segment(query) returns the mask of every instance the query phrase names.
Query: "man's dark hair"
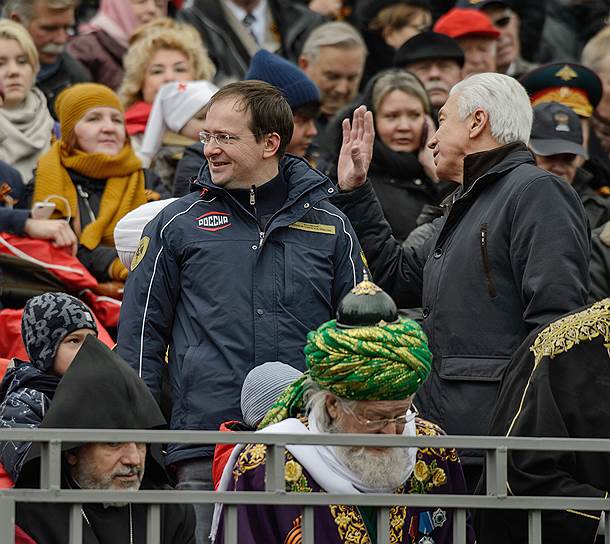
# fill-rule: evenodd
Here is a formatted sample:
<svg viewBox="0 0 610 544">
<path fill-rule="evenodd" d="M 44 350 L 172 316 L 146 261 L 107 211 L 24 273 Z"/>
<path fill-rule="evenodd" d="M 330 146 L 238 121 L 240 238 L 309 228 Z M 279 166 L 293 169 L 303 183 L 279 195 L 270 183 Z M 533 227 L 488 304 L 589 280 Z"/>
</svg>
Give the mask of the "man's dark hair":
<svg viewBox="0 0 610 544">
<path fill-rule="evenodd" d="M 306 120 L 315 119 L 320 116 L 320 108 L 321 106 L 319 102 L 310 102 L 297 107 L 293 111 L 293 115 L 294 117 L 298 116 Z"/>
<path fill-rule="evenodd" d="M 259 81 L 249 80 L 229 84 L 221 88 L 210 100 L 207 106 L 208 112 L 214 103 L 230 98 L 236 98 L 243 106 L 244 111 L 250 112 L 251 118 L 249 127 L 259 143 L 266 135 L 274 132 L 280 135 L 280 144 L 277 155 L 279 160 L 284 154 L 293 134 L 294 124 L 292 110 L 283 95 L 275 86 Z"/>
</svg>

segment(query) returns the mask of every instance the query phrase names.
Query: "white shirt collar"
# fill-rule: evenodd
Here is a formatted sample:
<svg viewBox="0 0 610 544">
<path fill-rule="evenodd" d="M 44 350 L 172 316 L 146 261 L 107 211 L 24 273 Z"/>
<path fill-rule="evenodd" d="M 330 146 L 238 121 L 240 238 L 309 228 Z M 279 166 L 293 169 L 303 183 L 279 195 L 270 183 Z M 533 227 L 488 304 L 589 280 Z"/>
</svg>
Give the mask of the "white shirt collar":
<svg viewBox="0 0 610 544">
<path fill-rule="evenodd" d="M 251 28 L 257 39 L 259 44 L 263 44 L 265 38 L 265 34 L 267 10 L 267 0 L 261 0 L 259 3 L 250 13 L 254 16 L 255 20 L 252 25 Z M 237 19 L 238 19 L 241 23 L 248 13 L 244 8 L 235 4 L 233 0 L 225 0 L 225 4 Z"/>
</svg>

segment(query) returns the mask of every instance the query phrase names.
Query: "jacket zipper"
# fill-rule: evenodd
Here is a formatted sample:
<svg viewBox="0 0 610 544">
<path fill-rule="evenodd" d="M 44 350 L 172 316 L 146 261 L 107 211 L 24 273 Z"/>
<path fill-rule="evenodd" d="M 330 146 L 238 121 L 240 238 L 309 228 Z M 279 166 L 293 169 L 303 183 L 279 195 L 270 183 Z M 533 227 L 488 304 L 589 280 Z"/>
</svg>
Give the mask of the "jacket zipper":
<svg viewBox="0 0 610 544">
<path fill-rule="evenodd" d="M 84 202 L 89 214 L 91 222 L 95 222 L 96 218 L 95 214 L 94 214 L 89 202 L 89 194 L 82 188 L 80 184 L 77 184 L 77 189 L 80 196 L 84 201 Z"/>
<path fill-rule="evenodd" d="M 491 272 L 491 269 L 488 252 L 488 238 L 487 223 L 481 224 L 480 235 L 480 243 L 482 259 L 485 273 L 488 290 L 491 297 L 495 297 L 497 293 L 493 280 Z"/>
</svg>

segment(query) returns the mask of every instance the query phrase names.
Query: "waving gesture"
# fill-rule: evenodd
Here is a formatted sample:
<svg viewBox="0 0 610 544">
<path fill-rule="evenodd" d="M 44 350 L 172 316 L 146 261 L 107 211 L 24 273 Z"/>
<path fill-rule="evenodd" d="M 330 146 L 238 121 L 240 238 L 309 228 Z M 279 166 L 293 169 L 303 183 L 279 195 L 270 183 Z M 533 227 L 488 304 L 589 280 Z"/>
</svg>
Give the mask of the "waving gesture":
<svg viewBox="0 0 610 544">
<path fill-rule="evenodd" d="M 367 108 L 363 105 L 354 110 L 352 121 L 345 119 L 342 124 L 343 140 L 338 162 L 338 183 L 341 191 L 348 191 L 360 187 L 366 180 L 369 166 L 372 158 L 374 137 L 373 115 Z"/>
</svg>

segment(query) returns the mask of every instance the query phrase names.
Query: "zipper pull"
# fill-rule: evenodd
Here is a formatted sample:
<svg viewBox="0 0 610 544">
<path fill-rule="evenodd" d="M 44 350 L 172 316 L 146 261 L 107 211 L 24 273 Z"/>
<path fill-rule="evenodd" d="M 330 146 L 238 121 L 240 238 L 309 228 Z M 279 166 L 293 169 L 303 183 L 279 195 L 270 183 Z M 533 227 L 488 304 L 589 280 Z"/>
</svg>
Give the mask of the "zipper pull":
<svg viewBox="0 0 610 544">
<path fill-rule="evenodd" d="M 250 191 L 250 198 L 249 202 L 251 206 L 255 206 L 256 202 L 255 193 L 255 185 L 252 185 Z"/>
<path fill-rule="evenodd" d="M 259 248 L 263 247 L 262 246 L 265 234 L 265 232 L 261 232 L 263 231 L 259 232 Z"/>
</svg>

